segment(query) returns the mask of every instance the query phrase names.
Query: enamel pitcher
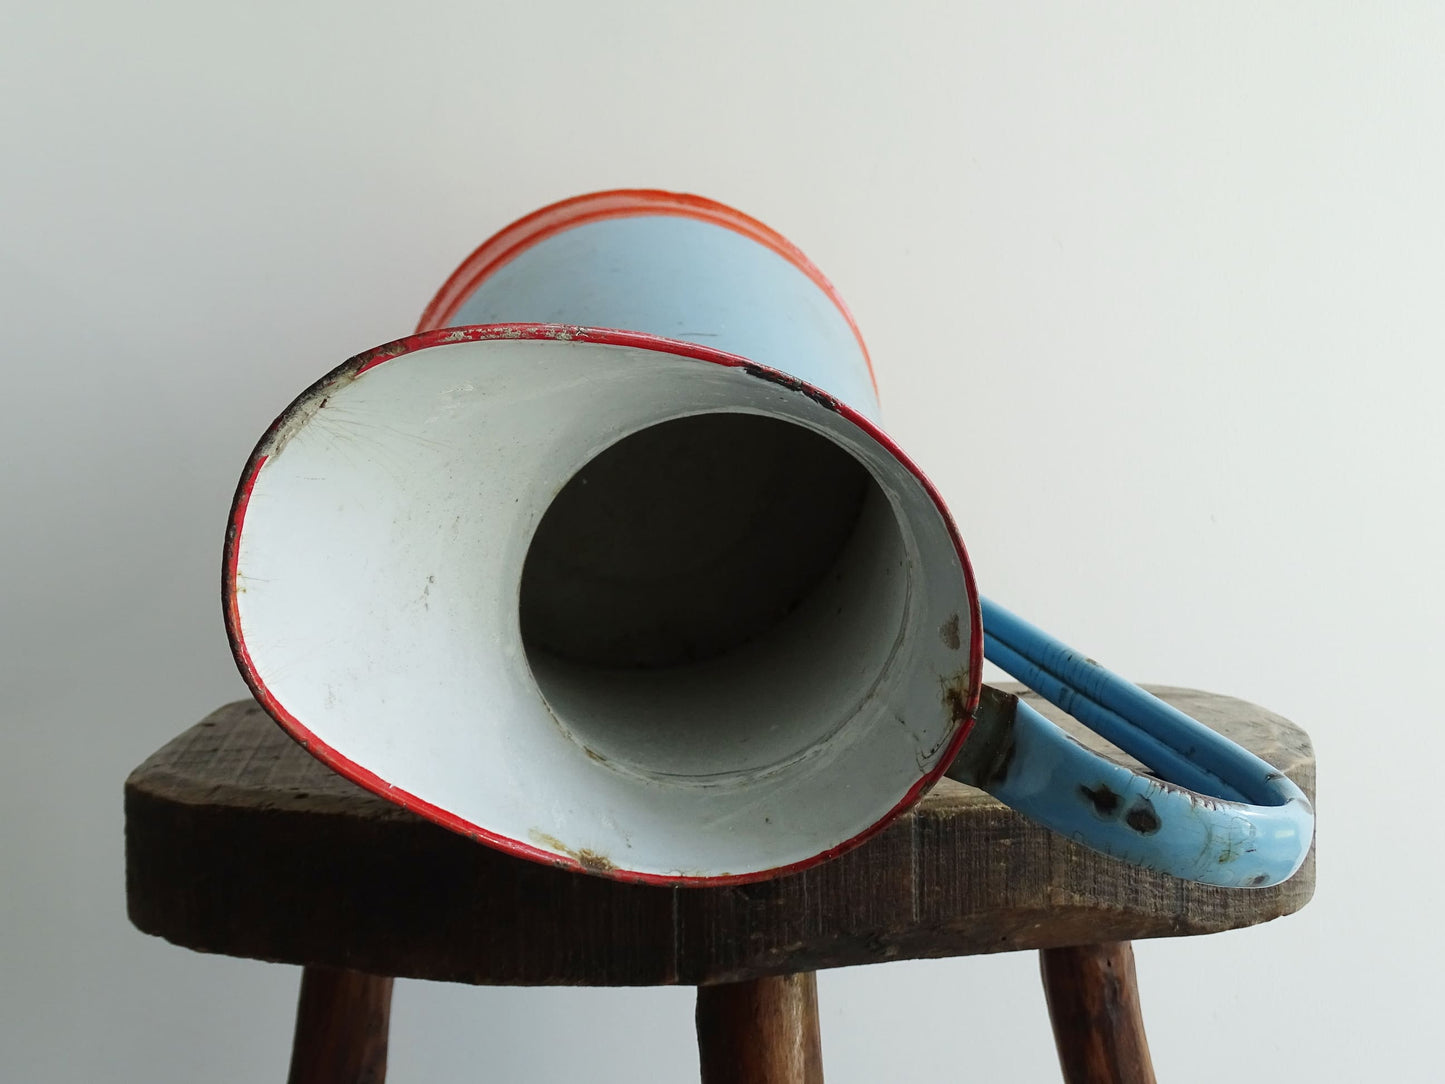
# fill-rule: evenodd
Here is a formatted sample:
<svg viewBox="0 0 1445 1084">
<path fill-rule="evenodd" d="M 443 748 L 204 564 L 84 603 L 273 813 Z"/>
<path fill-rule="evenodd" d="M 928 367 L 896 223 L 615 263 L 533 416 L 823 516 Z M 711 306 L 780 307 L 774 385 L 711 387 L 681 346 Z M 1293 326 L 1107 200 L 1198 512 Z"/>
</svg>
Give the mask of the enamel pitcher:
<svg viewBox="0 0 1445 1084">
<path fill-rule="evenodd" d="M 693 195 L 616 190 L 567 200 L 525 217 L 484 243 L 443 285 L 413 335 L 352 358 L 303 391 L 262 437 L 244 470 L 227 533 L 224 586 L 226 624 L 240 670 L 265 709 L 316 757 L 368 789 L 465 835 L 524 857 L 626 880 L 673 884 L 747 882 L 807 867 L 857 844 L 899 815 L 943 775 L 982 787 L 1023 813 L 1089 847 L 1140 865 L 1215 885 L 1266 886 L 1291 876 L 1310 847 L 1314 816 L 1305 795 L 1271 766 L 980 596 L 960 534 L 937 490 L 882 429 L 868 352 L 848 311 L 823 275 L 781 235 L 733 209 Z M 1151 768 L 1146 776 L 1084 748 L 1022 701 L 980 687 L 985 657 Z"/>
</svg>

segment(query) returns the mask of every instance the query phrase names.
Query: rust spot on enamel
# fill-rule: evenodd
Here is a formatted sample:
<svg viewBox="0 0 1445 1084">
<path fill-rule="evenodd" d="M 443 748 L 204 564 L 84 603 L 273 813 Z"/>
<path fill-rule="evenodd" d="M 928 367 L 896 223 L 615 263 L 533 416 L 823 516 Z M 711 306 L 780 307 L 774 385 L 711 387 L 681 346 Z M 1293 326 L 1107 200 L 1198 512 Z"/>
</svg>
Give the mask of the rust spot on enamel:
<svg viewBox="0 0 1445 1084">
<path fill-rule="evenodd" d="M 1106 817 L 1111 816 L 1116 812 L 1120 802 L 1120 795 L 1104 783 L 1099 783 L 1094 789 L 1081 784 L 1079 789 L 1084 798 L 1088 800 L 1098 814 Z"/>
<path fill-rule="evenodd" d="M 968 719 L 968 704 L 971 674 L 969 667 L 966 665 L 952 677 L 941 681 L 942 693 L 942 702 L 947 709 L 950 717 L 956 725 L 961 725 Z"/>
<path fill-rule="evenodd" d="M 605 873 L 616 869 L 615 864 L 607 857 L 587 849 L 576 852 L 575 857 L 586 871 L 594 873 Z"/>
<path fill-rule="evenodd" d="M 574 850 L 552 835 L 537 830 L 533 830 L 528 833 L 533 842 L 571 858 L 587 872 L 601 874 L 609 873 L 617 869 L 615 863 L 606 856 L 589 849 Z"/>
<path fill-rule="evenodd" d="M 1125 824 L 1142 835 L 1152 835 L 1160 830 L 1162 823 L 1151 802 L 1146 799 L 1140 799 L 1126 814 L 1124 818 Z"/>
<path fill-rule="evenodd" d="M 940 628 L 940 637 L 944 645 L 951 650 L 959 650 L 961 646 L 960 623 L 960 615 L 955 612 Z"/>
</svg>

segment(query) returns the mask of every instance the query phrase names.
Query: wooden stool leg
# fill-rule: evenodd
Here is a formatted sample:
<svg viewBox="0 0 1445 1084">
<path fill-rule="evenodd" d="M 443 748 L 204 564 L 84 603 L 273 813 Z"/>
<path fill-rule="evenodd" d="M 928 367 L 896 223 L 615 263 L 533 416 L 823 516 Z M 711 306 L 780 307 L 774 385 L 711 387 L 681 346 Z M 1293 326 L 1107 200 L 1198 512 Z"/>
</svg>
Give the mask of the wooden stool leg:
<svg viewBox="0 0 1445 1084">
<path fill-rule="evenodd" d="M 1156 1084 L 1140 1009 L 1133 950 L 1130 942 L 1117 942 L 1040 951 L 1043 982 L 1065 1084 Z"/>
<path fill-rule="evenodd" d="M 308 966 L 303 969 L 288 1084 L 383 1084 L 386 1073 L 389 1019 L 393 979 L 347 970 Z"/>
<path fill-rule="evenodd" d="M 702 1084 L 822 1084 L 823 1076 L 815 973 L 808 972 L 698 988 L 696 1015 Z"/>
</svg>

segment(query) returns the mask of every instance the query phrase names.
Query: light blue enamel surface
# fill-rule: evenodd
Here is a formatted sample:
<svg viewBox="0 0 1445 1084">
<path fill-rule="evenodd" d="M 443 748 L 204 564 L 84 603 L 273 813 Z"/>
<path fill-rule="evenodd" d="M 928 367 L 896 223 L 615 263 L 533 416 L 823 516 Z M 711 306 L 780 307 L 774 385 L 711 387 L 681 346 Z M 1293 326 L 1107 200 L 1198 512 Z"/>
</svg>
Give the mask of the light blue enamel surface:
<svg viewBox="0 0 1445 1084">
<path fill-rule="evenodd" d="M 765 246 L 726 227 L 674 215 L 651 215 L 588 222 L 542 240 L 495 271 L 460 307 L 450 323 L 460 325 L 520 322 L 557 323 L 631 330 L 687 341 L 743 356 L 811 383 L 876 421 L 878 405 L 863 352 L 850 325 L 831 298 L 791 262 Z"/>
<path fill-rule="evenodd" d="M 986 657 L 1159 774 L 1167 782 L 1132 771 L 1084 748 L 1026 703 L 1018 703 L 1013 726 L 1014 754 L 1004 778 L 983 784 L 991 793 L 1026 815 L 1095 850 L 1190 880 L 1229 887 L 1266 887 L 1289 878 L 1303 862 L 1312 840 L 1314 816 L 1308 798 L 1287 778 L 1253 754 L 1055 640 L 994 603 L 982 599 Z"/>
</svg>

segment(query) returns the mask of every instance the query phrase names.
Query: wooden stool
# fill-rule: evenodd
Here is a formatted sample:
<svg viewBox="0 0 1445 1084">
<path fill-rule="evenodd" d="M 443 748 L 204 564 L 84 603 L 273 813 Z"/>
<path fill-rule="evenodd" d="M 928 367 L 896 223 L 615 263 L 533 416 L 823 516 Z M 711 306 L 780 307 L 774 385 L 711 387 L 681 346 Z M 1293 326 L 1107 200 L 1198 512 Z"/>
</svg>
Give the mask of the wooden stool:
<svg viewBox="0 0 1445 1084">
<path fill-rule="evenodd" d="M 814 971 L 819 968 L 1039 948 L 1047 1000 L 1066 1081 L 1154 1081 L 1138 1001 L 1130 939 L 1210 933 L 1262 922 L 1302 908 L 1314 890 L 1314 854 L 1287 884 L 1263 890 L 1221 890 L 1127 867 L 1035 826 L 984 793 L 944 780 L 915 809 L 872 840 L 831 862 L 788 877 L 746 886 L 678 889 L 625 884 L 542 866 L 478 845 L 381 800 L 328 770 L 293 742 L 250 700 L 227 705 L 159 750 L 126 781 L 127 892 L 130 918 L 139 929 L 196 950 L 304 965 L 290 1079 L 295 1084 L 384 1080 L 392 976 L 498 985 L 694 985 L 703 1082 L 820 1082 L 822 1073 Z M 1182 689 L 1154 689 L 1157 694 L 1281 768 L 1313 798 L 1315 761 L 1307 734 L 1276 715 L 1239 700 Z M 1104 749 L 1099 739 L 1071 727 L 1087 743 Z M 1069 725 L 1062 715 L 1030 697 L 1037 707 Z"/>
</svg>

